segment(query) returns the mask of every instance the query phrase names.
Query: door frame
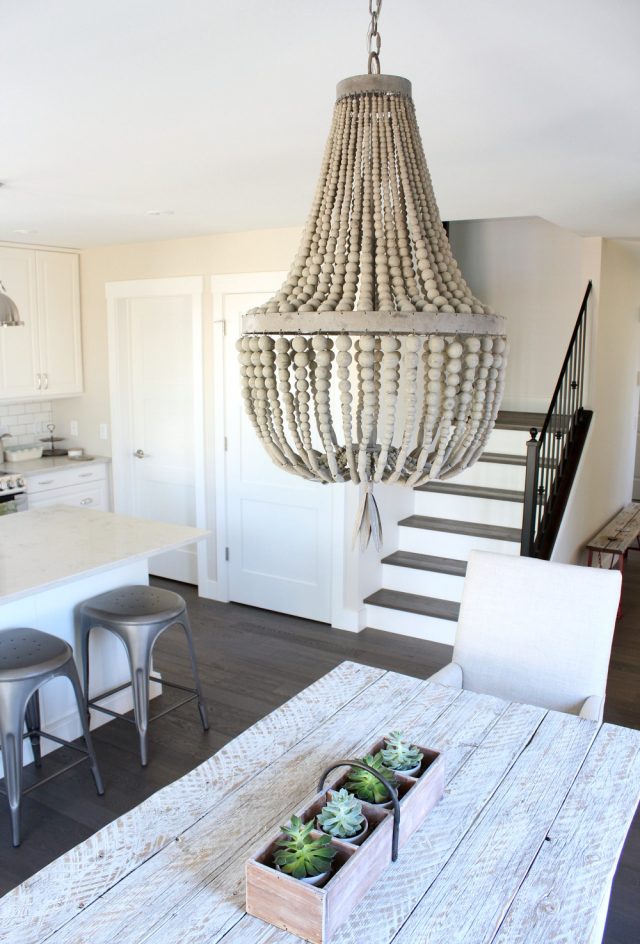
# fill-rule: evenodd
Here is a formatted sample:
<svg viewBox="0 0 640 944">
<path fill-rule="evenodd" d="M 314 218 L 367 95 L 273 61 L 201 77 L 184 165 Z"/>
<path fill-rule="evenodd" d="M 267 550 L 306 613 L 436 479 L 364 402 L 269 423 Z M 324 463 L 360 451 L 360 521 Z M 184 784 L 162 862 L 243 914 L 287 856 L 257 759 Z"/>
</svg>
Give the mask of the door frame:
<svg viewBox="0 0 640 944">
<path fill-rule="evenodd" d="M 212 275 L 211 280 L 213 330 L 212 334 L 214 375 L 217 379 L 213 420 L 215 433 L 214 452 L 216 543 L 218 590 L 217 599 L 229 601 L 229 565 L 226 557 L 228 544 L 226 443 L 228 434 L 226 418 L 227 412 L 225 349 L 226 324 L 224 300 L 226 295 L 277 291 L 287 275 L 286 271 L 259 272 Z M 346 503 L 344 488 L 335 487 L 331 489 L 332 544 L 331 586 L 331 623 L 333 627 L 357 631 L 363 628 L 362 615 L 345 606 L 345 581 L 347 562 L 347 549 L 345 545 L 345 529 Z"/>
<path fill-rule="evenodd" d="M 203 304 L 204 278 L 200 276 L 127 280 L 106 283 L 109 375 L 109 392 L 112 447 L 112 479 L 114 512 L 131 514 L 132 489 L 130 457 L 126 447 L 131 421 L 131 412 L 128 398 L 129 376 L 131 299 L 139 298 L 187 296 L 191 299 L 192 333 L 192 370 L 194 441 L 195 527 L 207 529 L 205 477 L 203 331 Z M 207 581 L 207 558 L 205 542 L 197 542 L 197 554 L 198 589 L 200 594 Z"/>
</svg>

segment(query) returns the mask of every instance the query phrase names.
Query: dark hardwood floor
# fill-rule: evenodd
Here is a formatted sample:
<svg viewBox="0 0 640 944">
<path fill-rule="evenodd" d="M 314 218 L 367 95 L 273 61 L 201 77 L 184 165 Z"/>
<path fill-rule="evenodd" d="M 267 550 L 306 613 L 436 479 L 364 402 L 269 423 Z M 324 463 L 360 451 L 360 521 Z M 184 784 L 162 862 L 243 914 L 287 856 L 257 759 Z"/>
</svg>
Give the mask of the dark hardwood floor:
<svg viewBox="0 0 640 944">
<path fill-rule="evenodd" d="M 235 604 L 222 604 L 198 599 L 192 588 L 159 580 L 159 584 L 175 589 L 187 598 L 210 712 L 211 731 L 203 733 L 193 704 L 185 706 L 150 726 L 150 764 L 145 770 L 139 766 L 136 730 L 124 721 L 113 721 L 95 731 L 95 743 L 106 788 L 103 799 L 96 796 L 86 764 L 82 764 L 26 796 L 23 801 L 23 844 L 17 851 L 11 848 L 8 816 L 0 795 L 0 895 L 165 785 L 188 772 L 233 737 L 345 659 L 349 659 L 426 678 L 450 659 L 450 647 L 368 629 L 359 634 L 336 631 L 320 624 Z M 617 623 L 609 677 L 605 721 L 640 728 L 640 554 L 631 555 L 625 579 L 624 618 Z M 609 944 L 636 944 L 640 939 L 640 816 L 636 815 L 616 875 L 604 940 Z M 191 671 L 179 629 L 166 632 L 156 646 L 156 666 L 166 677 L 189 684 Z M 72 759 L 64 748 L 45 757 L 43 777 Z M 182 697 L 176 691 L 153 701 L 158 709 Z M 26 784 L 33 783 L 38 775 L 33 767 L 26 769 Z"/>
</svg>

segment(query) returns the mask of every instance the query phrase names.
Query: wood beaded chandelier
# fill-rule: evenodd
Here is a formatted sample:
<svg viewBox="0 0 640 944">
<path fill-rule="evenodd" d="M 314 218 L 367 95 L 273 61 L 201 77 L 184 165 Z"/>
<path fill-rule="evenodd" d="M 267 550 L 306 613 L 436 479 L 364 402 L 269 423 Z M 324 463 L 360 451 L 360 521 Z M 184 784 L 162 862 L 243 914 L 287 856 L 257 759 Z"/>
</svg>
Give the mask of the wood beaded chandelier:
<svg viewBox="0 0 640 944">
<path fill-rule="evenodd" d="M 337 85 L 337 98 L 316 192 L 297 255 L 278 294 L 243 317 L 243 335 L 238 342 L 243 399 L 250 421 L 273 461 L 284 470 L 314 481 L 365 483 L 368 487 L 358 523 L 367 542 L 371 530 L 378 538 L 379 518 L 371 493 L 372 483 L 396 483 L 413 488 L 431 480 L 450 478 L 475 462 L 485 448 L 502 398 L 506 360 L 505 320 L 473 296 L 456 263 L 437 206 L 417 124 L 409 80 L 379 73 L 378 16 L 382 0 L 370 0 L 369 74 L 345 79 Z"/>
</svg>

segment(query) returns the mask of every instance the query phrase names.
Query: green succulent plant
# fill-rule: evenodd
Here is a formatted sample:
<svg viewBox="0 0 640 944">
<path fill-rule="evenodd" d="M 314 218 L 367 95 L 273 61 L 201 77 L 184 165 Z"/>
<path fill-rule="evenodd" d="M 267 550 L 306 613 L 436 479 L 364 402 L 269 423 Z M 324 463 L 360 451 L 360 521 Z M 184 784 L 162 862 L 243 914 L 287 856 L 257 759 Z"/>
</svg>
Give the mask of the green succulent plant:
<svg viewBox="0 0 640 944">
<path fill-rule="evenodd" d="M 389 800 L 390 796 L 387 790 L 374 774 L 359 768 L 351 768 L 345 786 L 347 790 L 361 800 L 372 803 L 381 803 Z M 381 773 L 389 782 L 392 786 L 396 786 L 396 779 L 393 770 L 386 767 L 383 762 L 382 753 L 378 751 L 377 755 L 366 755 L 361 761 Z"/>
<path fill-rule="evenodd" d="M 346 789 L 342 788 L 332 794 L 331 798 L 323 808 L 317 818 L 317 822 L 323 831 L 337 838 L 350 838 L 361 832 L 365 823 L 365 818 L 362 813 L 362 806 L 360 801 Z"/>
<path fill-rule="evenodd" d="M 409 770 L 420 764 L 423 758 L 423 754 L 413 745 L 410 742 L 402 732 L 396 731 L 390 734 L 385 740 L 385 747 L 381 752 L 384 764 L 389 768 L 398 771 Z"/>
<path fill-rule="evenodd" d="M 328 870 L 337 851 L 331 844 L 331 838 L 327 835 L 316 838 L 310 836 L 313 829 L 313 820 L 305 825 L 299 817 L 293 816 L 289 824 L 281 827 L 283 835 L 277 840 L 277 849 L 274 855 L 274 863 L 279 866 L 282 871 L 299 879 L 316 876 Z"/>
</svg>

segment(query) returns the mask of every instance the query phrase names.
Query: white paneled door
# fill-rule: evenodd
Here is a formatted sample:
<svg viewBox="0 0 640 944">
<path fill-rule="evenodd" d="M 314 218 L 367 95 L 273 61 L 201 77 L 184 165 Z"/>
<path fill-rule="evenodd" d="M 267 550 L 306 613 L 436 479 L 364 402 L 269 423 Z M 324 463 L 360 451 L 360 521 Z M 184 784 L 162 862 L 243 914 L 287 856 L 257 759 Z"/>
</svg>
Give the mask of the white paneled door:
<svg viewBox="0 0 640 944">
<path fill-rule="evenodd" d="M 202 469 L 202 366 L 200 296 L 180 290 L 182 279 L 154 280 L 150 285 L 130 283 L 129 297 L 117 299 L 111 327 L 115 328 L 112 346 L 119 372 L 118 386 L 119 406 L 113 411 L 114 431 L 114 493 L 116 510 L 153 520 L 196 526 L 202 523 L 199 507 L 203 492 Z M 198 585 L 197 545 L 191 546 L 154 557 L 150 562 L 151 574 Z"/>
<path fill-rule="evenodd" d="M 240 393 L 238 354 L 234 345 L 241 332 L 241 315 L 251 307 L 259 304 L 276 291 L 280 283 L 266 284 L 260 292 L 224 291 L 217 293 L 214 279 L 214 298 L 222 308 L 225 322 L 225 362 L 227 522 L 229 597 L 234 601 L 324 622 L 331 622 L 332 490 L 330 486 L 307 481 L 285 472 L 275 466 L 258 440 L 244 410 Z M 250 276 L 251 283 L 260 282 L 259 276 Z"/>
</svg>

